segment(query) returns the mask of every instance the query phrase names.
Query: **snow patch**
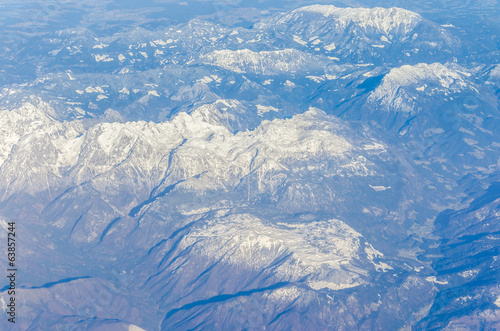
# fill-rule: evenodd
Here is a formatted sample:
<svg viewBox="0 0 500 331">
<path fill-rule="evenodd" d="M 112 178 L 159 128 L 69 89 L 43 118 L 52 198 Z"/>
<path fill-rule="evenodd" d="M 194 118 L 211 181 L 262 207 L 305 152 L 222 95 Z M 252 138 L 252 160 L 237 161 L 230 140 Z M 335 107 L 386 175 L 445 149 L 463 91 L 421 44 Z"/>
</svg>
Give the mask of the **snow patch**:
<svg viewBox="0 0 500 331">
<path fill-rule="evenodd" d="M 102 49 L 108 47 L 109 45 L 101 43 L 97 45 L 95 45 L 91 48 L 96 49 Z"/>
<path fill-rule="evenodd" d="M 125 94 L 129 95 L 130 93 L 130 91 L 125 87 L 123 88 L 120 90 L 119 89 L 119 93 Z"/>
<path fill-rule="evenodd" d="M 103 94 L 105 93 L 103 89 L 101 87 L 97 86 L 98 87 L 92 87 L 90 86 L 85 89 L 85 92 L 90 93 L 98 93 Z"/>
<path fill-rule="evenodd" d="M 295 35 L 293 35 L 293 41 L 294 41 L 304 46 L 308 45 L 306 44 L 308 43 L 300 38 L 302 37 Z"/>
<path fill-rule="evenodd" d="M 379 186 L 375 186 L 369 185 L 372 189 L 378 192 L 380 191 L 384 191 L 391 188 L 392 187 Z"/>
<path fill-rule="evenodd" d="M 345 284 L 341 284 L 325 281 L 312 281 L 307 284 L 312 288 L 316 290 L 319 290 L 327 288 L 333 290 L 338 290 L 356 287 L 362 285 L 361 283 L 353 282 L 355 283 Z"/>
<path fill-rule="evenodd" d="M 429 276 L 431 277 L 426 277 L 426 279 L 429 283 L 430 282 L 437 284 L 444 285 L 448 284 L 448 281 L 438 281 L 436 277 L 434 276 Z"/>
<path fill-rule="evenodd" d="M 474 278 L 480 271 L 480 269 L 470 269 L 472 270 L 467 270 L 459 273 L 460 276 L 467 279 Z"/>
<path fill-rule="evenodd" d="M 272 111 L 277 112 L 279 112 L 279 109 L 272 106 L 256 105 L 257 109 L 257 113 L 260 117 L 261 116 L 265 113 Z"/>
<path fill-rule="evenodd" d="M 114 60 L 113 58 L 110 58 L 108 54 L 104 54 L 102 55 L 94 55 L 96 63 L 97 62 L 110 62 Z"/>
</svg>

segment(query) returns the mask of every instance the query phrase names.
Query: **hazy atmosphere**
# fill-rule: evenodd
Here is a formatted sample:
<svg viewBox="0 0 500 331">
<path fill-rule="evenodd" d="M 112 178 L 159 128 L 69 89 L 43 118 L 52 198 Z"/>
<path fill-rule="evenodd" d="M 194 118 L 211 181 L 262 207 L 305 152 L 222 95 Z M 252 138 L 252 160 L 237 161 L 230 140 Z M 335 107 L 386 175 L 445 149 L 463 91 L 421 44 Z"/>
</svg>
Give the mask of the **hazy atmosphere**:
<svg viewBox="0 0 500 331">
<path fill-rule="evenodd" d="M 245 1 L 117 1 L 0 1 L 0 239 L 4 248 L 0 255 L 1 330 L 496 330 L 500 328 L 500 9 L 499 1 Z"/>
</svg>

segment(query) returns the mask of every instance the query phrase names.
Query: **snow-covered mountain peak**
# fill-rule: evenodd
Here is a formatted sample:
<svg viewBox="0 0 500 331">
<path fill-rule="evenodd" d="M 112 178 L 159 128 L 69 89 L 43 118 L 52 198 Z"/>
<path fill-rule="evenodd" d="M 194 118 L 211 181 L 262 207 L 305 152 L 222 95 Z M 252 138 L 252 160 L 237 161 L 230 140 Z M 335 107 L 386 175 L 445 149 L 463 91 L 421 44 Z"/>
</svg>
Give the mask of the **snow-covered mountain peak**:
<svg viewBox="0 0 500 331">
<path fill-rule="evenodd" d="M 0 137 L 2 137 L 0 144 L 0 165 L 4 162 L 13 147 L 21 138 L 26 137 L 34 133 L 43 133 L 56 136 L 64 125 L 56 120 L 57 115 L 52 107 L 48 103 L 35 99 L 30 102 L 26 102 L 15 108 L 7 110 L 0 110 Z"/>
<path fill-rule="evenodd" d="M 442 93 L 446 95 L 453 93 L 457 93 L 466 90 L 475 90 L 474 85 L 467 79 L 472 75 L 466 70 L 455 65 L 446 65 L 439 63 L 425 64 L 427 63 L 422 63 L 415 65 L 405 65 L 398 68 L 394 68 L 383 78 L 382 82 L 372 93 L 369 98 L 370 102 L 380 105 L 387 110 L 391 109 L 399 111 L 409 112 L 413 110 L 414 99 L 413 94 L 421 93 L 425 95 L 430 95 L 438 93 Z"/>
<path fill-rule="evenodd" d="M 334 133 L 337 128 L 336 124 L 323 111 L 313 108 L 303 114 L 297 115 L 290 119 L 283 120 L 277 119 L 270 121 L 264 121 L 255 131 L 252 135 L 261 142 L 262 145 L 269 154 L 280 159 L 289 157 L 293 157 L 297 159 L 306 159 L 312 156 L 324 153 L 337 157 L 342 156 L 354 147 L 342 137 Z"/>
<path fill-rule="evenodd" d="M 238 182 L 238 177 L 244 176 L 258 168 L 264 172 L 286 170 L 287 165 L 311 158 L 321 158 L 327 160 L 342 160 L 342 164 L 349 163 L 351 157 L 356 158 L 354 148 L 340 132 L 343 126 L 333 117 L 326 115 L 323 111 L 313 108 L 303 114 L 296 115 L 289 119 L 264 120 L 256 128 L 244 131 L 230 130 L 231 126 L 238 121 L 238 114 L 242 105 L 237 101 L 220 99 L 213 104 L 199 107 L 191 114 L 181 112 L 170 121 L 159 123 L 141 121 L 133 122 L 98 123 L 86 130 L 79 121 L 67 122 L 53 121 L 42 127 L 38 126 L 29 132 L 4 132 L 10 138 L 1 145 L 2 160 L 7 160 L 2 168 L 0 180 L 13 183 L 9 188 L 13 191 L 26 189 L 27 181 L 15 171 L 28 158 L 34 165 L 29 169 L 32 179 L 48 171 L 58 177 L 70 167 L 72 175 L 67 176 L 70 181 L 80 184 L 104 173 L 124 170 L 131 167 L 145 174 L 156 174 L 159 168 L 166 166 L 161 160 L 175 159 L 175 166 L 170 166 L 173 181 L 187 181 L 202 173 L 206 174 L 198 184 L 185 183 L 189 186 L 212 188 L 223 183 L 230 186 Z M 341 173 L 364 175 L 367 170 L 363 167 L 359 169 L 346 165 L 335 170 Z M 42 176 L 39 180 L 40 186 L 31 185 L 31 190 L 41 192 L 47 188 L 47 180 Z M 45 150 L 41 152 L 39 147 L 33 141 L 46 144 Z M 206 158 L 204 162 L 192 160 L 201 157 Z M 8 130 L 20 126 L 7 125 Z"/>
<path fill-rule="evenodd" d="M 406 34 L 416 27 L 423 19 L 419 14 L 400 8 L 339 8 L 332 5 L 313 5 L 299 8 L 287 14 L 280 15 L 274 20 L 261 22 L 258 26 L 261 28 L 269 27 L 269 23 L 276 25 L 303 21 L 303 15 L 321 15 L 314 20 L 324 20 L 337 29 L 344 29 L 353 24 L 363 29 L 368 32 L 376 32 L 388 35 L 396 33 Z"/>
<path fill-rule="evenodd" d="M 372 264 L 372 270 L 379 266 L 372 261 L 374 257 L 382 257 L 381 253 L 375 250 L 370 244 L 360 240 L 362 236 L 342 221 L 334 219 L 326 221 L 311 222 L 306 224 L 285 224 L 273 225 L 251 215 L 242 214 L 209 221 L 203 228 L 196 229 L 187 236 L 181 244 L 182 247 L 196 247 L 197 252 L 211 260 L 220 260 L 225 263 L 234 264 L 250 269 L 268 266 L 283 258 L 283 263 L 275 266 L 277 274 L 286 279 L 293 281 L 302 279 L 308 275 L 308 285 L 318 289 L 322 288 L 339 289 L 357 286 L 364 282 L 357 272 L 350 271 L 349 264 L 366 263 Z M 360 251 L 362 256 L 368 253 L 368 259 L 359 262 Z"/>
<path fill-rule="evenodd" d="M 370 28 L 375 29 L 386 34 L 388 34 L 396 30 L 400 30 L 406 33 L 412 29 L 422 21 L 422 17 L 416 13 L 400 8 L 382 8 L 378 7 L 374 8 L 339 8 L 332 5 L 314 5 L 300 8 L 294 11 L 295 12 L 317 13 L 327 17 L 333 18 L 340 26 L 345 27 L 351 23 L 356 24 L 366 29 Z"/>
<path fill-rule="evenodd" d="M 263 35 L 276 39 L 275 48 L 283 48 L 283 40 L 300 50 L 317 55 L 322 54 L 331 59 L 340 59 L 349 62 L 367 63 L 368 58 L 372 61 L 380 63 L 411 63 L 426 62 L 431 58 L 435 61 L 446 57 L 445 55 L 458 51 L 460 43 L 451 33 L 438 25 L 425 19 L 418 14 L 401 8 L 340 8 L 329 5 L 312 5 L 264 19 L 254 25 L 253 29 L 261 31 Z"/>
<path fill-rule="evenodd" d="M 20 119 L 23 118 L 30 121 L 34 120 L 41 121 L 46 123 L 54 120 L 57 116 L 53 108 L 47 103 L 39 99 L 33 99 L 33 101 L 21 103 L 20 107 L 16 107 L 12 109 L 6 109 L 0 110 L 0 114 L 3 116 L 9 116 L 8 114 L 10 111 L 10 115 Z"/>
<path fill-rule="evenodd" d="M 209 104 L 205 104 L 195 109 L 190 115 L 194 118 L 216 126 L 223 126 L 233 133 L 256 127 L 260 122 L 255 113 L 252 114 L 242 103 L 237 100 L 231 99 L 218 99 L 213 103 Z"/>
<path fill-rule="evenodd" d="M 464 69 L 460 70 L 440 63 L 433 63 L 429 64 L 423 63 L 415 65 L 405 65 L 398 68 L 393 68 L 384 78 L 383 82 L 388 84 L 391 83 L 396 83 L 402 86 L 406 86 L 416 84 L 420 81 L 424 80 L 436 82 L 437 83 L 444 88 L 450 88 L 454 83 L 458 87 L 463 87 L 466 85 L 464 78 L 472 75 Z"/>
</svg>

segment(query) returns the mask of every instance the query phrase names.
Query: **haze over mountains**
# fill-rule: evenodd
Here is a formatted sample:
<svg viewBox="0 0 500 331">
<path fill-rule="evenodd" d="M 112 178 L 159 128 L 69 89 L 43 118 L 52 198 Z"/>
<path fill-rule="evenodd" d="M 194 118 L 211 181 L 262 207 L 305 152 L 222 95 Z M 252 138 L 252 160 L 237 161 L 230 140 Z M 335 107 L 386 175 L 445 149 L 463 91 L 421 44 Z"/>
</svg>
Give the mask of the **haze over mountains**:
<svg viewBox="0 0 500 331">
<path fill-rule="evenodd" d="M 106 7 L 113 15 L 96 25 L 71 26 L 61 21 L 52 30 L 40 28 L 20 43 L 5 43 L 0 69 L 0 215 L 2 224 L 15 219 L 19 238 L 20 311 L 16 327 L 27 330 L 88 329 L 138 330 L 237 329 L 307 330 L 336 329 L 496 329 L 500 322 L 499 254 L 500 70 L 497 47 L 452 25 L 433 22 L 406 8 L 372 8 L 313 5 L 287 10 L 258 11 L 259 21 L 247 24 L 196 18 L 181 23 L 159 20 L 148 11 L 149 2 L 140 11 L 141 26 L 127 21 L 128 11 L 109 1 Z M 85 11 L 74 4 L 59 4 L 58 10 Z M 6 4 L 16 15 L 27 10 Z M 0 301 L 8 300 L 4 281 Z M 0 320 L 3 329 L 12 328 L 4 318 Z"/>
</svg>

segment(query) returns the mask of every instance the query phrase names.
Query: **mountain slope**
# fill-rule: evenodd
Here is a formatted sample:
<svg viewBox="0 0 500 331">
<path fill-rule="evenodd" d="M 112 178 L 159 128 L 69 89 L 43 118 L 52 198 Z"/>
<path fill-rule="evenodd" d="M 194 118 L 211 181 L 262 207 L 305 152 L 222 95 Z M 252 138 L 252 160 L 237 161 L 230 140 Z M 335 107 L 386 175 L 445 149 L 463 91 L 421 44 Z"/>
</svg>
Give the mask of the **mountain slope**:
<svg viewBox="0 0 500 331">
<path fill-rule="evenodd" d="M 134 26 L 108 17 L 98 24 L 42 32 L 8 57 L 19 65 L 19 75 L 4 78 L 13 70 L 0 71 L 0 226 L 16 220 L 19 234 L 19 323 L 24 329 L 113 329 L 136 330 L 241 329 L 264 328 L 274 330 L 493 328 L 498 324 L 497 240 L 499 151 L 499 78 L 493 56 L 485 64 L 463 50 L 463 30 L 435 24 L 422 15 L 399 8 L 342 8 L 317 4 L 282 13 L 257 11 L 262 19 L 249 28 L 224 26 L 209 18 L 170 25 L 160 14 L 141 10 L 141 25 Z M 9 302 L 6 278 L 0 289 L 0 302 Z M 2 318 L 0 329 L 11 327 Z M 25 62 L 37 68 L 26 69 Z"/>
</svg>

